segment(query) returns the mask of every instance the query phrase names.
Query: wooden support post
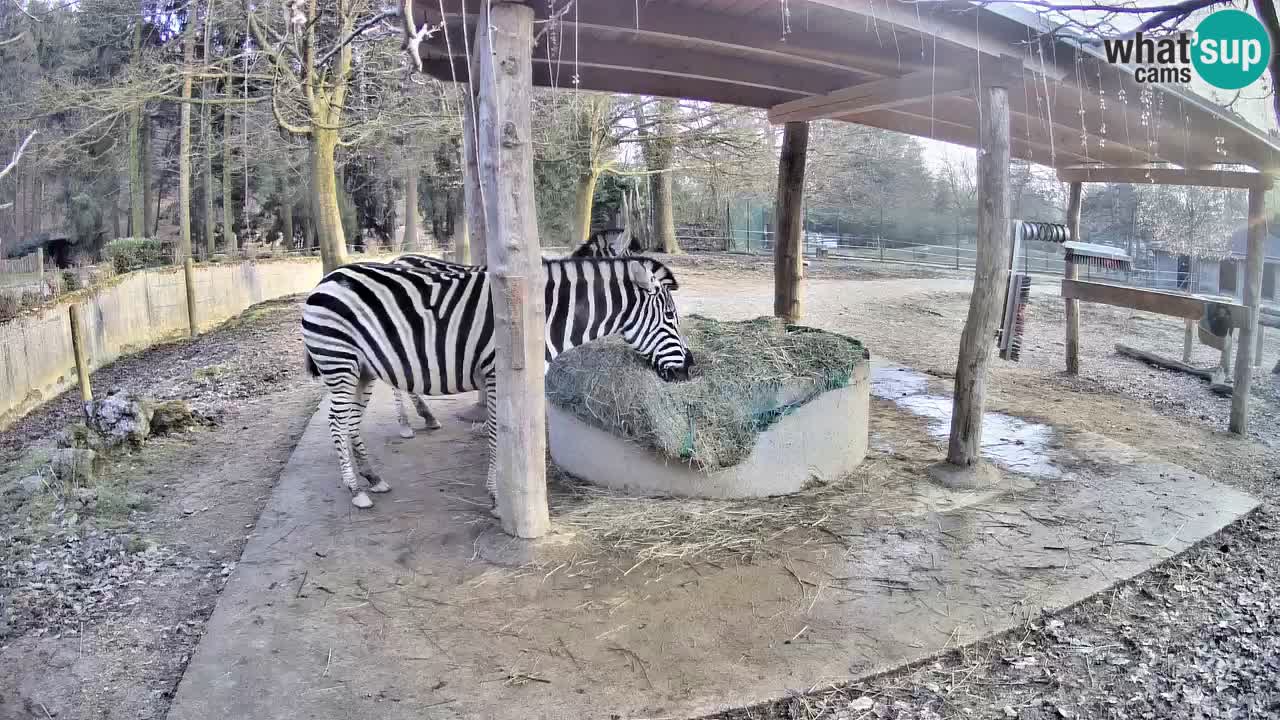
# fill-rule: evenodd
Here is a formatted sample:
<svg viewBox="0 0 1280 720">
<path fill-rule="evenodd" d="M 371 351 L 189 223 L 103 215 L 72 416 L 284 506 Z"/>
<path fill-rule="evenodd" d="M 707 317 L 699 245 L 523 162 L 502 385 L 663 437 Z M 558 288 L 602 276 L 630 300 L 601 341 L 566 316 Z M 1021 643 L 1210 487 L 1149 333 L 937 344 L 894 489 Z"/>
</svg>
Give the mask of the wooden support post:
<svg viewBox="0 0 1280 720">
<path fill-rule="evenodd" d="M 1265 213 L 1265 188 L 1250 188 L 1248 201 L 1249 215 L 1247 256 L 1243 292 L 1243 303 L 1249 308 L 1250 318 L 1239 330 L 1239 347 L 1236 359 L 1229 427 L 1230 432 L 1244 436 L 1247 431 L 1247 414 L 1252 378 L 1252 353 L 1255 337 L 1258 330 L 1258 316 L 1261 303 L 1261 291 L 1265 242 L 1267 235 L 1267 225 Z"/>
<path fill-rule="evenodd" d="M 1182 362 L 1189 364 L 1191 361 L 1193 346 L 1193 340 L 1196 322 L 1190 319 L 1184 319 L 1185 329 L 1183 347 Z"/>
<path fill-rule="evenodd" d="M 477 155 L 475 113 L 477 103 L 475 79 L 463 85 L 462 110 L 462 160 L 466 232 L 466 245 L 455 248 L 455 261 L 464 264 L 487 265 L 487 249 Z M 476 37 L 476 45 L 478 50 L 480 38 Z M 478 54 L 474 65 L 479 66 Z"/>
<path fill-rule="evenodd" d="M 1066 370 L 1068 374 L 1075 375 L 1079 373 L 1079 301 L 1074 299 L 1065 299 L 1065 317 L 1066 323 L 1065 340 Z M 1066 219 L 1067 228 L 1071 241 L 1081 241 L 1080 228 L 1082 204 L 1082 182 L 1072 182 L 1069 187 L 1069 202 Z M 1064 259 L 1064 278 L 1071 280 L 1078 279 L 1078 267 L 1068 259 Z"/>
<path fill-rule="evenodd" d="M 44 280 L 45 262 L 43 247 L 37 247 L 35 252 L 36 256 L 36 270 L 38 277 L 38 279 L 42 284 Z"/>
<path fill-rule="evenodd" d="M 533 159 L 531 131 L 531 49 L 533 45 L 533 9 L 526 5 L 495 1 L 487 18 L 481 17 L 476 45 L 479 69 L 477 127 L 478 184 L 483 196 L 484 237 L 495 241 L 486 245 L 495 320 L 497 391 L 496 405 L 497 439 L 497 500 L 505 532 L 525 539 L 543 536 L 549 528 L 545 475 L 546 438 L 544 382 L 545 346 L 543 275 L 533 193 Z"/>
<path fill-rule="evenodd" d="M 464 202 L 464 231 L 454 249 L 454 261 L 462 264 L 487 265 L 487 248 L 477 155 L 475 113 L 477 106 L 478 77 L 469 79 L 462 87 L 462 159 Z M 485 388 L 479 389 L 477 405 L 463 413 L 463 418 L 472 422 L 484 422 L 487 404 Z M 479 68 L 479 36 L 473 42 L 476 54 L 473 60 L 473 67 Z"/>
<path fill-rule="evenodd" d="M 1223 340 L 1223 346 L 1221 350 L 1220 361 L 1219 367 L 1223 377 L 1223 382 L 1227 382 L 1231 379 L 1233 370 L 1232 365 L 1232 355 L 1234 346 L 1233 342 L 1237 331 L 1234 328 L 1229 331 L 1227 335 Z"/>
<path fill-rule="evenodd" d="M 974 466 L 979 462 L 987 369 L 990 361 L 996 326 L 999 322 L 1007 259 L 1010 253 L 1009 208 L 1010 119 L 1007 89 L 1003 87 L 984 86 L 979 89 L 980 114 L 979 145 L 977 160 L 978 180 L 977 252 L 974 285 L 967 318 L 961 339 L 955 377 L 954 402 L 947 457 L 948 464 L 964 467 Z"/>
<path fill-rule="evenodd" d="M 83 325 L 81 321 L 81 303 L 76 303 L 69 306 L 69 319 L 72 344 L 81 396 L 83 403 L 91 403 L 93 398 L 90 380 L 90 371 Z"/>
<path fill-rule="evenodd" d="M 183 268 L 187 310 L 189 323 L 189 336 L 194 339 L 198 334 L 198 327 L 196 309 L 194 271 L 194 261 L 189 255 L 184 261 Z"/>
<path fill-rule="evenodd" d="M 802 311 L 801 282 L 803 272 L 803 194 L 809 126 L 808 122 L 786 122 L 779 164 L 776 197 L 777 219 L 777 235 L 774 246 L 775 274 L 775 293 L 774 314 L 789 323 L 799 322 Z"/>
</svg>

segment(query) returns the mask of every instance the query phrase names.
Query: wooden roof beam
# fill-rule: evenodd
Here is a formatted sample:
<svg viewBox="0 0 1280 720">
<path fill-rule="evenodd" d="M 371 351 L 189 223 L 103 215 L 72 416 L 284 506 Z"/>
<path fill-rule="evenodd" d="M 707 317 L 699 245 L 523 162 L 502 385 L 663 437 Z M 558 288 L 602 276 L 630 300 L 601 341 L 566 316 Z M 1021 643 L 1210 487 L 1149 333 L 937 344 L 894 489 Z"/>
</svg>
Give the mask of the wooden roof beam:
<svg viewBox="0 0 1280 720">
<path fill-rule="evenodd" d="M 787 102 L 769 109 L 768 120 L 775 125 L 795 121 L 809 121 L 893 108 L 931 97 L 970 92 L 972 81 L 968 74 L 944 69 L 937 71 L 918 71 L 898 78 L 885 78 L 824 94 Z"/>
<path fill-rule="evenodd" d="M 866 75 L 888 75 L 927 67 L 931 58 L 890 58 L 881 53 L 851 47 L 847 37 L 813 30 L 792 33 L 785 38 L 775 24 L 765 25 L 751 22 L 749 18 L 733 18 L 730 23 L 723 14 L 667 3 L 638 6 L 629 2 L 578 2 L 573 9 L 560 18 L 564 35 L 579 33 L 599 31 L 625 32 L 635 37 L 653 37 L 704 49 L 731 48 L 769 62 L 796 67 L 813 67 Z M 464 10 L 470 20 L 477 15 L 484 0 L 410 0 L 414 6 L 415 17 L 430 17 L 439 22 L 441 2 L 452 23 Z M 548 20 L 547 4 L 534 3 L 539 23 Z"/>
<path fill-rule="evenodd" d="M 763 109 L 775 104 L 780 95 L 779 91 L 694 77 L 658 74 L 630 68 L 616 68 L 581 66 L 578 72 L 578 90 L 612 92 L 734 104 Z M 423 71 L 440 81 L 468 82 L 467 66 L 458 57 L 452 64 L 447 57 L 437 57 L 433 54 L 423 60 Z M 532 84 L 542 87 L 574 88 L 571 82 L 572 73 L 543 62 L 533 62 Z M 801 93 L 793 92 L 791 97 L 801 97 Z"/>
<path fill-rule="evenodd" d="M 971 125 L 893 109 L 866 112 L 846 119 L 852 122 L 970 147 L 977 147 L 977 131 Z M 1011 151 L 1014 158 L 1045 164 L 1050 154 L 1048 145 L 1039 144 L 1014 134 L 1011 138 Z M 1057 155 L 1074 158 L 1079 162 L 1085 159 L 1067 150 L 1059 149 Z"/>
<path fill-rule="evenodd" d="M 1059 180 L 1066 182 L 1091 182 L 1174 185 L 1268 190 L 1272 185 L 1273 177 L 1269 174 L 1253 172 L 1157 167 L 1138 167 L 1076 166 L 1059 168 L 1057 172 Z"/>
<path fill-rule="evenodd" d="M 562 80 L 559 86 L 569 86 L 576 68 L 588 67 L 694 78 L 775 91 L 785 97 L 814 94 L 847 83 L 852 79 L 868 77 L 850 72 L 813 67 L 801 71 L 753 58 L 734 57 L 700 47 L 680 49 L 676 51 L 632 37 L 608 39 L 590 33 L 570 34 L 559 37 L 553 54 L 549 53 L 549 40 L 546 34 L 539 37 L 532 52 L 533 63 L 552 66 Z M 445 57 L 451 49 L 456 63 L 465 64 L 466 39 L 463 24 L 458 22 L 422 45 L 419 51 L 429 49 L 431 57 Z"/>
</svg>

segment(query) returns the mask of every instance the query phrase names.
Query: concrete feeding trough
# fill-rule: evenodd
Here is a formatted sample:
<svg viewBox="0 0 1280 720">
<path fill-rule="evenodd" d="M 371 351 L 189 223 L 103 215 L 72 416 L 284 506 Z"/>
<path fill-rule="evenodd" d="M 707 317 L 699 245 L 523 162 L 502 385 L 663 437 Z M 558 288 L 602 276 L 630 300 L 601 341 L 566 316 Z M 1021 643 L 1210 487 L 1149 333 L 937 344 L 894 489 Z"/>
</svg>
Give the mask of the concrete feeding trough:
<svg viewBox="0 0 1280 720">
<path fill-rule="evenodd" d="M 686 321 L 685 333 L 698 362 L 696 374 L 688 383 L 662 383 L 623 346 L 601 346 L 589 351 L 589 357 L 565 355 L 568 367 L 554 363 L 548 374 L 548 428 L 551 459 L 563 470 L 589 482 L 635 495 L 716 498 L 768 497 L 798 492 L 815 482 L 834 481 L 862 463 L 868 449 L 870 378 L 868 354 L 856 340 L 810 328 L 787 326 L 770 318 L 730 324 L 693 316 Z"/>
</svg>

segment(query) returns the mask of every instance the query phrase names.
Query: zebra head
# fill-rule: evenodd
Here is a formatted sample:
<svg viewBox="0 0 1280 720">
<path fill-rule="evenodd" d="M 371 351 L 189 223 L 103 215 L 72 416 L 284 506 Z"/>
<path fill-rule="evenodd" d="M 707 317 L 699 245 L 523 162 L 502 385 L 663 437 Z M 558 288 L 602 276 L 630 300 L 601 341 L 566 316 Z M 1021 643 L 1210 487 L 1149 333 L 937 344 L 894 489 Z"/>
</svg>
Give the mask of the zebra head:
<svg viewBox="0 0 1280 720">
<path fill-rule="evenodd" d="M 679 330 L 679 319 L 672 293 L 678 289 L 678 282 L 666 266 L 655 260 L 644 258 L 627 262 L 627 276 L 634 285 L 639 296 L 639 302 L 622 332 L 624 340 L 649 361 L 661 379 L 668 382 L 688 379 L 690 370 L 695 363 L 693 356 Z"/>
</svg>

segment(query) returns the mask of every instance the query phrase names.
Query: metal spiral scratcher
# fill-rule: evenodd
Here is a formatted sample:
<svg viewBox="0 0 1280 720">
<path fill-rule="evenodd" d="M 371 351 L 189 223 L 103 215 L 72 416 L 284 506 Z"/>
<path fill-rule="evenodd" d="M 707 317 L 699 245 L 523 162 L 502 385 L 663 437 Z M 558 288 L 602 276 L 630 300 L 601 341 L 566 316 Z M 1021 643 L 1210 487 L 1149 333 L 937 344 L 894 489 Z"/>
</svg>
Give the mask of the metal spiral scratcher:
<svg viewBox="0 0 1280 720">
<path fill-rule="evenodd" d="M 1009 228 L 1013 236 L 1012 249 L 1009 260 L 1009 275 L 1006 285 L 1002 319 L 997 334 L 999 358 L 1018 362 L 1027 318 L 1031 280 L 1030 273 L 1015 270 L 1025 242 L 1046 242 L 1063 246 L 1066 261 L 1075 265 L 1109 271 L 1128 271 L 1132 269 L 1132 258 L 1122 250 L 1110 246 L 1073 240 L 1069 227 L 1060 223 L 1014 220 Z"/>
</svg>

